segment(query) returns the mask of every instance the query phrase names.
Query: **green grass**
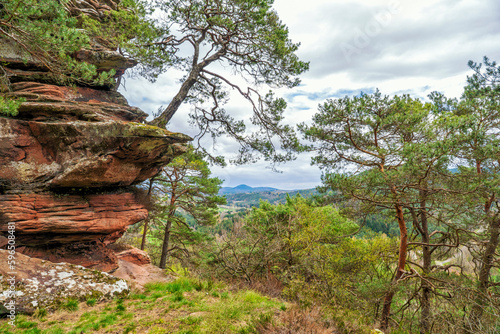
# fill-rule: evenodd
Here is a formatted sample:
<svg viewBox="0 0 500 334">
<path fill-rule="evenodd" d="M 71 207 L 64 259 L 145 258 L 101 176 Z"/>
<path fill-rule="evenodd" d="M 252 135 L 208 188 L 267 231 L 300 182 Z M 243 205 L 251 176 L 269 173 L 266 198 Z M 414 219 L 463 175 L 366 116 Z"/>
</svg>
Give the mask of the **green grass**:
<svg viewBox="0 0 500 334">
<path fill-rule="evenodd" d="M 88 299 L 86 302 L 87 305 L 90 306 L 94 306 L 96 304 L 97 300 L 94 298 L 90 298 L 92 299 Z"/>
<path fill-rule="evenodd" d="M 61 309 L 62 308 L 68 311 L 77 311 L 79 308 L 79 304 L 78 300 L 72 299 L 71 298 L 69 299 L 61 305 Z"/>
<path fill-rule="evenodd" d="M 18 316 L 15 323 L 17 328 L 22 328 L 24 329 L 33 328 L 37 326 L 37 322 L 35 321 L 29 321 L 26 317 L 22 316 Z"/>
<path fill-rule="evenodd" d="M 47 310 L 44 308 L 37 308 L 32 316 L 38 319 L 42 319 L 47 316 Z"/>
<path fill-rule="evenodd" d="M 51 328 L 43 332 L 43 334 L 64 334 L 66 333 L 63 329 L 58 326 Z"/>
<path fill-rule="evenodd" d="M 187 278 L 180 278 L 175 281 L 168 283 L 150 283 L 146 284 L 145 289 L 147 293 L 152 291 L 159 292 L 167 292 L 171 293 L 178 292 L 188 292 L 194 290 L 194 280 Z"/>
<path fill-rule="evenodd" d="M 15 329 L 11 327 L 6 320 L 0 320 L 0 333 L 8 333 L 73 334 L 103 332 L 132 333 L 219 333 L 222 327 L 226 333 L 255 333 L 256 324 L 272 321 L 275 314 L 279 314 L 284 306 L 282 302 L 263 296 L 256 292 L 248 290 L 234 291 L 222 283 L 182 277 L 172 282 L 147 284 L 143 293 L 131 294 L 128 298 L 99 303 L 90 299 L 80 305 L 76 300 L 67 300 L 56 313 L 36 317 L 18 316 Z"/>
</svg>

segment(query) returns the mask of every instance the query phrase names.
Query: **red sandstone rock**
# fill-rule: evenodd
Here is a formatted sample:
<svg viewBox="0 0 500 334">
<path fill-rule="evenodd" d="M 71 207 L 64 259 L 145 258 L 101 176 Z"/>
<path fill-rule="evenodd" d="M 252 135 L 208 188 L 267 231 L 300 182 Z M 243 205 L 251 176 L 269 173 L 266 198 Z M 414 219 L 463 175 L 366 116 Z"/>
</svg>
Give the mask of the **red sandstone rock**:
<svg viewBox="0 0 500 334">
<path fill-rule="evenodd" d="M 184 148 L 174 144 L 191 140 L 187 136 L 144 124 L 111 120 L 100 122 L 76 121 L 29 121 L 0 117 L 0 187 L 7 189 L 42 189 L 50 187 L 97 187 L 126 186 L 141 182 L 152 176 L 156 175 L 160 168 L 170 162 L 173 157 L 183 152 Z M 86 107 L 75 105 L 74 108 L 82 111 Z"/>
<path fill-rule="evenodd" d="M 135 118 L 128 119 L 131 121 L 140 121 L 144 120 L 147 114 L 137 108 L 128 106 L 126 99 L 119 93 L 115 91 L 98 90 L 86 87 L 70 87 L 47 84 L 36 82 L 21 82 L 13 83 L 10 88 L 13 96 L 25 97 L 28 101 L 37 102 L 60 102 L 69 101 L 78 102 L 78 105 L 85 105 L 85 102 L 95 101 L 100 102 L 104 102 L 118 105 L 124 108 L 128 108 L 132 112 L 137 114 Z"/>
<path fill-rule="evenodd" d="M 124 233 L 128 226 L 146 218 L 148 213 L 143 204 L 139 203 L 135 194 L 126 193 L 120 193 L 84 195 L 24 194 L 0 195 L 0 232 L 7 232 L 9 222 L 15 222 L 16 243 L 20 245 L 33 246 L 76 243 L 97 240 L 114 233 L 114 240 L 108 240 L 108 243 L 115 240 Z"/>
<path fill-rule="evenodd" d="M 107 248 L 105 244 L 99 241 L 90 241 L 92 242 L 80 243 L 74 243 L 60 246 L 30 247 L 21 247 L 16 250 L 20 253 L 31 257 L 50 261 L 55 263 L 59 263 L 63 262 L 77 265 L 105 272 L 114 272 L 119 266 L 117 257 L 113 251 Z"/>
<path fill-rule="evenodd" d="M 8 222 L 15 222 L 16 234 L 16 243 L 21 253 L 55 262 L 66 262 L 106 271 L 114 271 L 118 266 L 118 258 L 106 245 L 113 243 L 124 233 L 128 226 L 147 218 L 147 210 L 136 195 L 119 189 L 145 180 L 153 176 L 175 156 L 183 152 L 185 148 L 178 144 L 188 141 L 189 137 L 144 124 L 126 121 L 143 119 L 143 113 L 126 105 L 126 101 L 118 93 L 97 91 L 89 88 L 72 88 L 28 82 L 13 84 L 13 95 L 22 96 L 27 100 L 21 107 L 18 116 L 14 118 L 0 117 L 0 192 L 0 233 L 6 234 Z M 111 192 L 107 190 L 100 194 L 75 195 L 79 189 L 117 188 Z M 136 254 L 134 261 L 147 263 L 147 258 Z M 58 187 L 59 196 L 47 191 Z"/>
<path fill-rule="evenodd" d="M 16 117 L 0 116 L 0 248 L 4 246 L 8 222 L 15 222 L 16 244 L 20 252 L 55 262 L 67 262 L 107 271 L 116 270 L 119 258 L 106 246 L 120 238 L 130 224 L 134 224 L 147 216 L 147 209 L 136 196 L 123 188 L 143 181 L 155 175 L 177 155 L 186 151 L 182 144 L 192 139 L 187 136 L 144 124 L 147 114 L 137 108 L 130 106 L 122 95 L 111 89 L 113 84 L 108 83 L 95 89 L 87 87 L 67 87 L 50 84 L 58 82 L 47 67 L 13 42 L 0 38 L 0 56 L 6 76 L 10 83 L 8 93 L 3 93 L 5 97 L 25 99 Z M 116 45 L 97 36 L 93 36 L 92 50 L 82 50 L 72 55 L 77 59 L 96 65 L 98 71 L 116 70 L 116 78 L 136 63 L 116 52 Z M 117 8 L 117 0 L 70 0 L 66 7 L 73 16 L 87 15 L 100 20 L 106 11 Z M 137 263 L 148 263 L 147 255 L 131 252 L 122 256 Z"/>
<path fill-rule="evenodd" d="M 134 264 L 139 266 L 146 265 L 151 263 L 151 260 L 149 256 L 146 252 L 134 247 L 131 248 L 117 253 L 116 254 L 116 255 L 119 260 L 123 260 Z"/>
</svg>

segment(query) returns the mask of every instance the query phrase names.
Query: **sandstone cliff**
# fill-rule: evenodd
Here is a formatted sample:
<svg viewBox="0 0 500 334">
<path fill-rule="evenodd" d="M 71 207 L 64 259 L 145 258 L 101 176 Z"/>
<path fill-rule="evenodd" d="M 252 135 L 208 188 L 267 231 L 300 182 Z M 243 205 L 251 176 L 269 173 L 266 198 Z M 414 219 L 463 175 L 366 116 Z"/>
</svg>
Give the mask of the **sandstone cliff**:
<svg viewBox="0 0 500 334">
<path fill-rule="evenodd" d="M 169 163 L 173 157 L 185 151 L 182 145 L 191 139 L 187 136 L 144 124 L 147 114 L 136 108 L 128 105 L 124 97 L 110 87 L 69 87 L 52 84 L 50 74 L 22 55 L 15 45 L 2 41 L 0 49 L 0 60 L 9 80 L 9 90 L 4 96 L 25 99 L 16 117 L 0 116 L 0 234 L 7 238 L 9 226 L 14 226 L 15 244 L 18 252 L 55 262 L 67 262 L 107 271 L 116 270 L 118 261 L 115 254 L 105 246 L 116 241 L 130 225 L 145 219 L 148 215 L 144 195 L 135 185 L 157 174 L 161 167 Z M 116 69 L 117 81 L 124 70 L 135 65 L 134 61 L 124 57 L 114 50 L 99 45 L 93 50 L 83 50 L 74 55 L 77 59 L 95 64 L 99 70 Z M 97 17 L 117 4 L 112 1 L 78 1 L 72 9 L 76 14 L 83 13 Z M 8 240 L 0 236 L 0 247 L 6 248 Z"/>
</svg>

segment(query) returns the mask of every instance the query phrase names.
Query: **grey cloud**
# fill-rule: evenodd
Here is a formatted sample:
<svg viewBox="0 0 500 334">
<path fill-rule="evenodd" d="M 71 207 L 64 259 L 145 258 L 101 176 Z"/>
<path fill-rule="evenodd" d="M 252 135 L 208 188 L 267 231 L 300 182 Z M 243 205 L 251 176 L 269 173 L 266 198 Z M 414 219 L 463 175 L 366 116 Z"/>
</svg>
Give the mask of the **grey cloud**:
<svg viewBox="0 0 500 334">
<path fill-rule="evenodd" d="M 375 19 L 368 9 L 355 11 L 359 4 L 339 5 L 341 12 L 347 11 L 346 15 L 337 15 L 328 19 L 328 15 L 323 13 L 323 19 L 332 21 L 317 23 L 321 25 L 328 24 L 329 29 L 328 33 L 329 37 L 314 49 L 302 50 L 301 56 L 311 61 L 311 71 L 305 76 L 317 78 L 334 73 L 346 72 L 355 79 L 372 80 L 383 80 L 396 76 L 416 76 L 421 75 L 439 77 L 449 75 L 459 70 L 466 71 L 466 64 L 469 59 L 481 57 L 485 54 L 496 55 L 500 50 L 498 43 L 491 43 L 500 37 L 500 16 L 499 5 L 496 1 L 473 2 L 454 2 L 446 1 L 426 9 L 427 16 L 423 18 L 414 18 L 408 15 L 396 14 L 386 26 L 381 28 L 380 32 L 370 37 L 365 32 L 368 23 Z M 336 5 L 331 3 L 330 7 L 333 12 Z"/>
<path fill-rule="evenodd" d="M 302 90 L 297 91 L 292 93 L 285 94 L 284 98 L 288 101 L 293 102 L 296 97 L 305 96 L 309 101 L 322 102 L 328 99 L 343 98 L 341 97 L 347 96 L 358 95 L 362 93 L 368 94 L 372 94 L 376 88 L 370 87 L 359 89 L 342 89 L 334 91 L 330 88 L 324 89 L 318 92 L 313 92 Z"/>
<path fill-rule="evenodd" d="M 321 173 L 317 167 L 310 166 L 307 159 L 301 159 L 301 161 L 292 162 L 282 166 L 282 173 L 273 172 L 265 163 L 259 163 L 249 166 L 229 166 L 224 168 L 212 167 L 213 174 L 225 180 L 224 186 L 236 186 L 240 184 L 246 184 L 253 187 L 264 186 L 268 186 L 286 190 L 313 188 L 320 184 L 320 179 Z"/>
</svg>

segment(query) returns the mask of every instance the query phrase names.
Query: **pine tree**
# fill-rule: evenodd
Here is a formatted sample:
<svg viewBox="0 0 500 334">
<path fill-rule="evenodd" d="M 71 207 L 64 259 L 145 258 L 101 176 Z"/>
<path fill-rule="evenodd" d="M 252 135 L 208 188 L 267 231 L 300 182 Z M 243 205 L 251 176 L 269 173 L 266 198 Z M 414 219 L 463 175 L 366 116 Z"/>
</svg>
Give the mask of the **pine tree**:
<svg viewBox="0 0 500 334">
<path fill-rule="evenodd" d="M 170 164 L 163 168 L 162 172 L 153 179 L 156 196 L 155 221 L 164 231 L 161 256 L 159 264 L 159 268 L 165 268 L 168 256 L 174 250 L 189 251 L 186 245 L 197 240 L 201 237 L 196 230 L 196 226 L 207 226 L 215 224 L 218 218 L 218 205 L 225 204 L 225 198 L 217 195 L 223 181 L 215 177 L 210 177 L 211 173 L 201 154 L 196 152 L 191 148 L 188 152 L 174 159 Z M 191 219 L 194 223 L 194 227 L 189 225 L 187 219 Z"/>
</svg>

